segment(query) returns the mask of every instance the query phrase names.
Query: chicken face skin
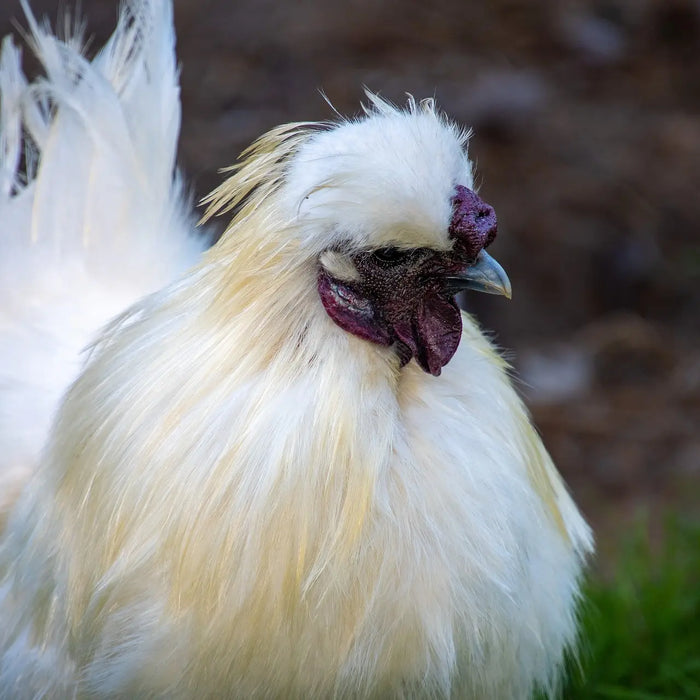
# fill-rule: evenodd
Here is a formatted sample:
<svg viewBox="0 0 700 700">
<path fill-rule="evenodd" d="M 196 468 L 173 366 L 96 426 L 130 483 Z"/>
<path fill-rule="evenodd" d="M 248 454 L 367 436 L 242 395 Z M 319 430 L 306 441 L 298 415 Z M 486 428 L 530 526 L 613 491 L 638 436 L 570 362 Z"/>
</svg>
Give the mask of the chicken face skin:
<svg viewBox="0 0 700 700">
<path fill-rule="evenodd" d="M 322 263 L 318 278 L 318 290 L 324 307 L 331 318 L 343 329 L 366 340 L 383 345 L 394 345 L 403 365 L 414 357 L 423 370 L 437 377 L 457 350 L 462 332 L 462 318 L 454 296 L 460 289 L 473 287 L 474 274 L 469 269 L 476 267 L 481 253 L 496 238 L 497 220 L 493 208 L 467 187 L 458 185 L 452 198 L 452 217 L 448 228 L 453 247 L 448 251 L 393 247 L 361 252 L 349 257 L 336 277 Z M 501 292 L 508 295 L 509 287 Z M 480 287 L 481 291 L 494 291 Z"/>
</svg>

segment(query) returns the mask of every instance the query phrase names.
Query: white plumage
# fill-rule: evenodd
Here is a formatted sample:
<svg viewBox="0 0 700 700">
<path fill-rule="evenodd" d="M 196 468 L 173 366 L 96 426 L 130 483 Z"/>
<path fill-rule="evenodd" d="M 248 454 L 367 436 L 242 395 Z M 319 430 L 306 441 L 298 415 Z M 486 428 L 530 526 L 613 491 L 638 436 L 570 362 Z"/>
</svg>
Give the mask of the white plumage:
<svg viewBox="0 0 700 700">
<path fill-rule="evenodd" d="M 115 35 L 91 63 L 82 57 L 77 42 L 62 43 L 27 16 L 47 77 L 29 86 L 21 74 L 17 49 L 5 39 L 0 72 L 0 507 L 7 518 L 0 550 L 0 698 L 154 697 L 165 698 L 257 698 L 528 697 L 536 687 L 554 693 L 565 649 L 575 643 L 579 576 L 592 539 L 508 380 L 507 367 L 466 314 L 460 347 L 439 376 L 430 376 L 413 360 L 403 367 L 394 344 L 373 343 L 334 324 L 319 296 L 319 273 L 351 284 L 360 275 L 352 260 L 378 248 L 451 251 L 450 222 L 455 185 L 473 186 L 462 134 L 426 101 L 401 111 L 372 96 L 366 117 L 333 125 L 289 124 L 264 135 L 210 200 L 210 213 L 236 211 L 223 240 L 204 254 L 174 164 L 179 112 L 170 2 L 135 0 L 124 7 Z"/>
</svg>

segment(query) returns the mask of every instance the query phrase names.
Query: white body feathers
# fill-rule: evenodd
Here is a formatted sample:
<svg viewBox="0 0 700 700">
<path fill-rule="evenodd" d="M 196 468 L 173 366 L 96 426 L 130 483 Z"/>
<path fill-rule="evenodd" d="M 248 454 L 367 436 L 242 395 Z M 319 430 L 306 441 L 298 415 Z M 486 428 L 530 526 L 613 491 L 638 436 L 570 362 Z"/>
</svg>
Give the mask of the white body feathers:
<svg viewBox="0 0 700 700">
<path fill-rule="evenodd" d="M 319 253 L 333 246 L 378 246 L 399 239 L 412 245 L 445 246 L 450 187 L 471 177 L 460 134 L 426 103 L 402 113 L 376 100 L 368 118 L 319 132 L 294 124 L 264 136 L 237 172 L 211 198 L 213 208 L 240 208 L 231 228 L 190 273 L 133 305 L 102 333 L 82 370 L 79 350 L 108 319 L 177 276 L 197 258 L 198 244 L 172 173 L 179 115 L 169 3 L 155 1 L 130 4 L 114 37 L 92 64 L 36 27 L 32 27 L 49 80 L 40 89 L 24 85 L 14 48 L 5 44 L 0 79 L 2 93 L 0 227 L 0 485 L 20 482 L 25 471 L 36 470 L 9 518 L 0 551 L 0 698 L 142 697 L 201 698 L 527 697 L 537 687 L 554 691 L 565 649 L 575 641 L 578 579 L 591 538 L 510 384 L 506 367 L 468 317 L 459 351 L 436 379 L 412 362 L 402 369 L 392 351 L 349 335 L 330 320 L 318 298 L 315 281 Z M 17 178 L 21 125 L 35 141 L 39 170 L 25 187 Z M 58 108 L 47 111 L 44 95 Z"/>
</svg>

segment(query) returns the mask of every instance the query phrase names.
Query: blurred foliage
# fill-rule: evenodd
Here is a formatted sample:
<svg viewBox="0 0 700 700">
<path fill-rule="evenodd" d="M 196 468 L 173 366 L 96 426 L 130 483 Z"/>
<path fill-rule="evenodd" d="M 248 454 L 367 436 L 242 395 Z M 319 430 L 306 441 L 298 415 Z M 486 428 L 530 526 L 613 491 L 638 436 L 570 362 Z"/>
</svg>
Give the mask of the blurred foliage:
<svg viewBox="0 0 700 700">
<path fill-rule="evenodd" d="M 640 525 L 634 534 L 626 537 L 615 572 L 611 575 L 598 574 L 589 581 L 583 614 L 582 637 L 585 641 L 579 661 L 570 663 L 570 672 L 562 697 L 568 699 L 672 700 L 700 698 L 700 523 L 689 524 L 672 517 L 667 522 L 662 542 L 657 548 L 650 545 L 647 528 Z"/>
</svg>

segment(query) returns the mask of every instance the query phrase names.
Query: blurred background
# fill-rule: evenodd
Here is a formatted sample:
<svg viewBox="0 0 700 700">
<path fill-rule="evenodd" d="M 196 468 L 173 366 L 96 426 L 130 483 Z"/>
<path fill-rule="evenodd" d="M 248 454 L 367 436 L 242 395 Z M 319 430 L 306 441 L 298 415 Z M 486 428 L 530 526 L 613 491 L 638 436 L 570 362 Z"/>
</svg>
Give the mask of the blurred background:
<svg viewBox="0 0 700 700">
<path fill-rule="evenodd" d="M 649 679 L 650 669 L 700 618 L 700 530 L 692 524 L 700 521 L 700 0 L 473 0 L 376 1 L 175 0 L 175 10 L 182 75 L 183 120 L 180 162 L 198 198 L 220 182 L 217 168 L 230 164 L 250 141 L 270 127 L 285 121 L 328 119 L 334 115 L 319 93 L 321 89 L 343 115 L 357 114 L 364 85 L 401 104 L 407 91 L 418 97 L 434 96 L 449 116 L 475 130 L 469 146 L 481 195 L 497 209 L 500 233 L 491 250 L 512 277 L 514 300 L 469 297 L 465 302 L 505 350 L 550 451 L 596 532 L 599 554 L 591 590 L 599 608 L 605 608 L 604 595 L 632 586 L 620 608 L 598 615 L 628 628 L 629 643 L 645 647 L 647 656 L 626 661 L 635 677 L 601 678 L 597 686 L 567 692 L 587 697 L 700 697 L 700 631 L 682 640 L 684 665 L 669 661 L 668 679 Z M 82 9 L 97 47 L 114 27 L 117 0 L 84 0 Z M 3 0 L 0 9 L 0 35 L 16 29 L 10 20 L 21 16 L 18 0 Z M 56 20 L 59 0 L 33 0 L 35 11 Z M 651 616 L 674 605 L 678 626 Z M 644 688 L 645 694 L 605 694 L 606 687 Z M 611 666 L 612 651 L 593 648 L 599 664 Z M 612 649 L 626 642 L 606 637 Z M 668 589 L 668 572 L 679 579 Z"/>
</svg>

